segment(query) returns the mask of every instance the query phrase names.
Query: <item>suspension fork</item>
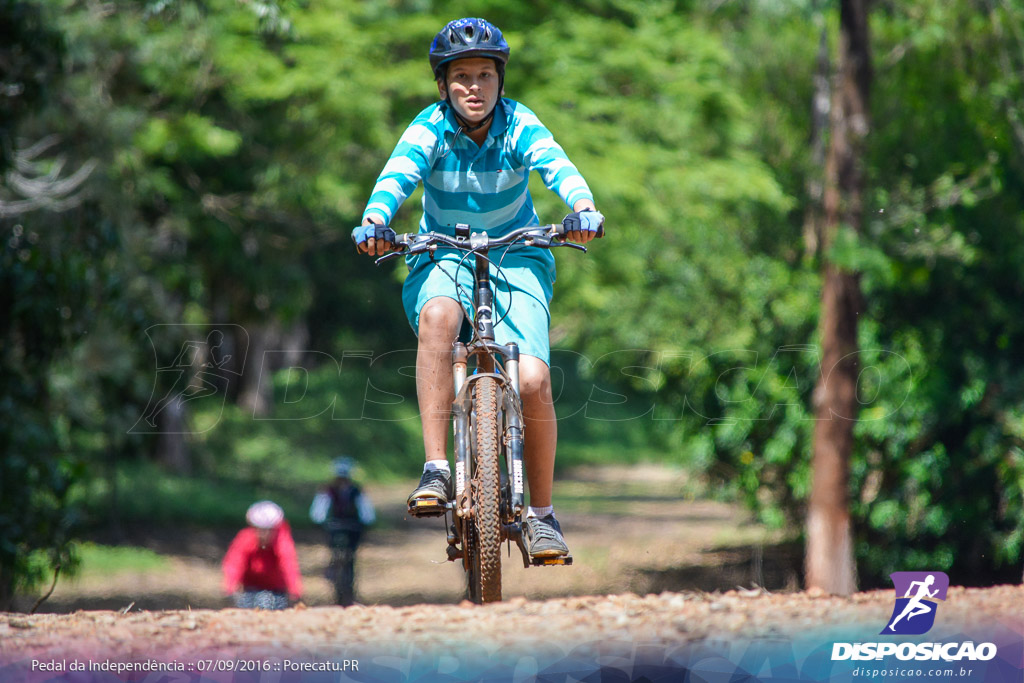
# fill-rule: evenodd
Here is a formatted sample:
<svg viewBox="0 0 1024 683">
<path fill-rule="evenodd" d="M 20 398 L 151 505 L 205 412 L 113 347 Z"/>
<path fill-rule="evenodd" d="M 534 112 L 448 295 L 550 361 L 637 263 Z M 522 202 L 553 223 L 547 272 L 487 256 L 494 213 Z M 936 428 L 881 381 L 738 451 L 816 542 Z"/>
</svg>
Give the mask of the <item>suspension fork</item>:
<svg viewBox="0 0 1024 683">
<path fill-rule="evenodd" d="M 506 467 L 511 479 L 511 505 L 513 516 L 518 518 L 524 507 L 524 428 L 520 396 L 519 349 L 516 343 L 512 342 L 504 346 L 494 344 L 473 348 L 482 369 L 484 359 L 493 362 L 492 352 L 504 356 L 504 377 L 501 408 L 504 415 L 505 427 L 502 438 L 507 459 Z M 456 500 L 459 500 L 466 486 L 471 468 L 472 447 L 470 433 L 472 406 L 471 392 L 467 384 L 473 381 L 468 378 L 468 359 L 470 351 L 464 343 L 456 342 L 453 346 L 452 356 L 455 397 L 452 410 L 455 439 Z"/>
<path fill-rule="evenodd" d="M 511 480 L 511 506 L 514 519 L 519 519 L 524 506 L 524 463 L 523 459 L 524 429 L 520 394 L 519 357 L 518 345 L 511 341 L 507 346 L 508 351 L 504 365 L 511 384 L 511 391 L 504 391 L 503 404 L 507 427 L 503 437 L 506 445 L 507 465 Z"/>
<path fill-rule="evenodd" d="M 466 345 L 460 342 L 456 342 L 453 347 L 453 373 L 455 396 L 452 412 L 453 417 L 454 447 L 455 463 L 456 501 L 461 501 L 462 495 L 466 488 L 468 473 L 470 469 L 471 448 L 470 441 L 470 415 L 472 408 L 468 390 L 463 392 L 466 383 L 467 375 L 468 351 Z"/>
</svg>

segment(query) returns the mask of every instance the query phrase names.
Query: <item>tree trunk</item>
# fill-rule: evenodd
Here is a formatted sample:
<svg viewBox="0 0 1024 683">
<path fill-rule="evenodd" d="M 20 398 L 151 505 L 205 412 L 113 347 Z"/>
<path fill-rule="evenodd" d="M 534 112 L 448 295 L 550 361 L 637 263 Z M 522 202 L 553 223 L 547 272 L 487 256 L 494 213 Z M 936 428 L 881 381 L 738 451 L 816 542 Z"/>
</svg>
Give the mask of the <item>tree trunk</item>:
<svg viewBox="0 0 1024 683">
<path fill-rule="evenodd" d="M 308 342 L 308 330 L 303 322 L 294 324 L 289 328 L 283 330 L 279 321 L 273 320 L 265 324 L 248 326 L 249 337 L 248 357 L 241 372 L 240 389 L 236 403 L 255 418 L 266 418 L 271 414 L 273 399 L 273 390 L 272 374 L 281 368 L 300 364 Z M 269 357 L 267 351 L 275 351 Z"/>
<path fill-rule="evenodd" d="M 828 253 L 840 228 L 862 232 L 865 181 L 863 153 L 869 126 L 868 102 L 871 74 L 868 35 L 868 0 L 841 0 L 838 80 L 833 91 L 831 114 L 831 137 L 826 163 L 824 200 L 825 222 L 822 238 L 823 284 L 821 307 L 822 370 L 814 395 L 816 418 L 813 447 L 813 476 L 807 521 L 806 578 L 808 588 L 845 596 L 857 590 L 849 507 L 849 462 L 853 444 L 853 428 L 859 411 L 856 390 L 859 370 L 857 336 L 857 323 L 862 304 L 858 274 L 844 271 L 829 262 Z"/>
<path fill-rule="evenodd" d="M 14 598 L 13 583 L 13 573 L 0 561 L 0 612 L 7 612 L 12 611 Z"/>
<path fill-rule="evenodd" d="M 187 425 L 187 410 L 184 404 L 178 400 L 171 400 L 161 412 L 158 417 L 159 432 L 157 436 L 156 451 L 156 457 L 169 470 L 176 473 L 185 475 L 192 474 L 192 461 L 186 437 Z"/>
<path fill-rule="evenodd" d="M 822 231 L 824 182 L 823 178 L 830 106 L 830 79 L 831 61 L 829 57 L 828 32 L 827 24 L 821 16 L 822 23 L 814 82 L 814 92 L 811 104 L 811 134 L 810 138 L 811 160 L 811 168 L 806 181 L 808 200 L 805 212 L 803 229 L 805 256 L 811 260 L 818 255 Z"/>
<path fill-rule="evenodd" d="M 247 326 L 249 340 L 247 357 L 241 372 L 237 404 L 248 414 L 255 418 L 267 418 L 270 413 L 271 399 L 270 390 L 272 386 L 269 377 L 264 377 L 262 373 L 270 369 L 263 367 L 267 350 L 276 348 L 281 335 L 277 322 L 272 320 L 264 324 L 252 324 Z"/>
</svg>

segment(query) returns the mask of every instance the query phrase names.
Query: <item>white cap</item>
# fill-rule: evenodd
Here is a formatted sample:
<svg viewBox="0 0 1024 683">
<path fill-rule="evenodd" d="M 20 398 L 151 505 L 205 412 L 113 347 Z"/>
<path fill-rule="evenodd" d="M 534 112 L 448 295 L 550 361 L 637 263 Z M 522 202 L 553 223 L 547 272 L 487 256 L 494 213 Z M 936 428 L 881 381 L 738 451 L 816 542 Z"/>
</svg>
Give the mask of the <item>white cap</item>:
<svg viewBox="0 0 1024 683">
<path fill-rule="evenodd" d="M 269 500 L 264 500 L 253 504 L 248 509 L 246 515 L 246 519 L 249 524 L 260 529 L 272 529 L 281 523 L 284 519 L 284 513 L 281 507 Z"/>
</svg>

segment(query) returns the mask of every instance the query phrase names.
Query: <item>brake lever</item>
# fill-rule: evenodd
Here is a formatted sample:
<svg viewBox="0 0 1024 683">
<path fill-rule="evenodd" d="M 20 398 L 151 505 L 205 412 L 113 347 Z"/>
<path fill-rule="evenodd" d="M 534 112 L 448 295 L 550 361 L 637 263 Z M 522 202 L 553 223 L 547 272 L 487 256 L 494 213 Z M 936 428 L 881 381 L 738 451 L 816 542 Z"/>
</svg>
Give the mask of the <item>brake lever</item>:
<svg viewBox="0 0 1024 683">
<path fill-rule="evenodd" d="M 582 245 L 571 242 L 565 241 L 563 242 L 555 242 L 549 246 L 549 248 L 562 247 L 568 247 L 576 249 L 581 251 L 585 253 L 588 251 L 587 247 Z"/>
<path fill-rule="evenodd" d="M 380 257 L 375 260 L 375 265 L 379 265 L 393 259 L 399 258 L 405 255 L 405 250 L 401 251 L 394 251 L 390 253 L 384 255 Z"/>
</svg>

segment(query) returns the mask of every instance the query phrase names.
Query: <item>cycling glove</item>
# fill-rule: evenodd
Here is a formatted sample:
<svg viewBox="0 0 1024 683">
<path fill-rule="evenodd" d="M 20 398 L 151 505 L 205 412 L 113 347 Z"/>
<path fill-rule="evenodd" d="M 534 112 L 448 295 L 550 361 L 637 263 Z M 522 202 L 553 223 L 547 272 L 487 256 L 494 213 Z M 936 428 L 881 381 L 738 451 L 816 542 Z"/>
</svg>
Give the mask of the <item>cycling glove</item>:
<svg viewBox="0 0 1024 683">
<path fill-rule="evenodd" d="M 352 238 L 357 246 L 365 244 L 369 238 L 374 238 L 378 242 L 382 240 L 388 242 L 392 243 L 396 242 L 396 234 L 390 227 L 374 223 L 366 225 L 360 225 L 353 229 L 352 234 Z"/>
<path fill-rule="evenodd" d="M 590 232 L 595 233 L 596 237 L 602 237 L 604 233 L 603 227 L 604 217 L 600 212 L 592 210 L 584 210 L 584 211 L 569 213 L 563 220 L 563 225 L 566 231 L 573 231 Z"/>
</svg>

